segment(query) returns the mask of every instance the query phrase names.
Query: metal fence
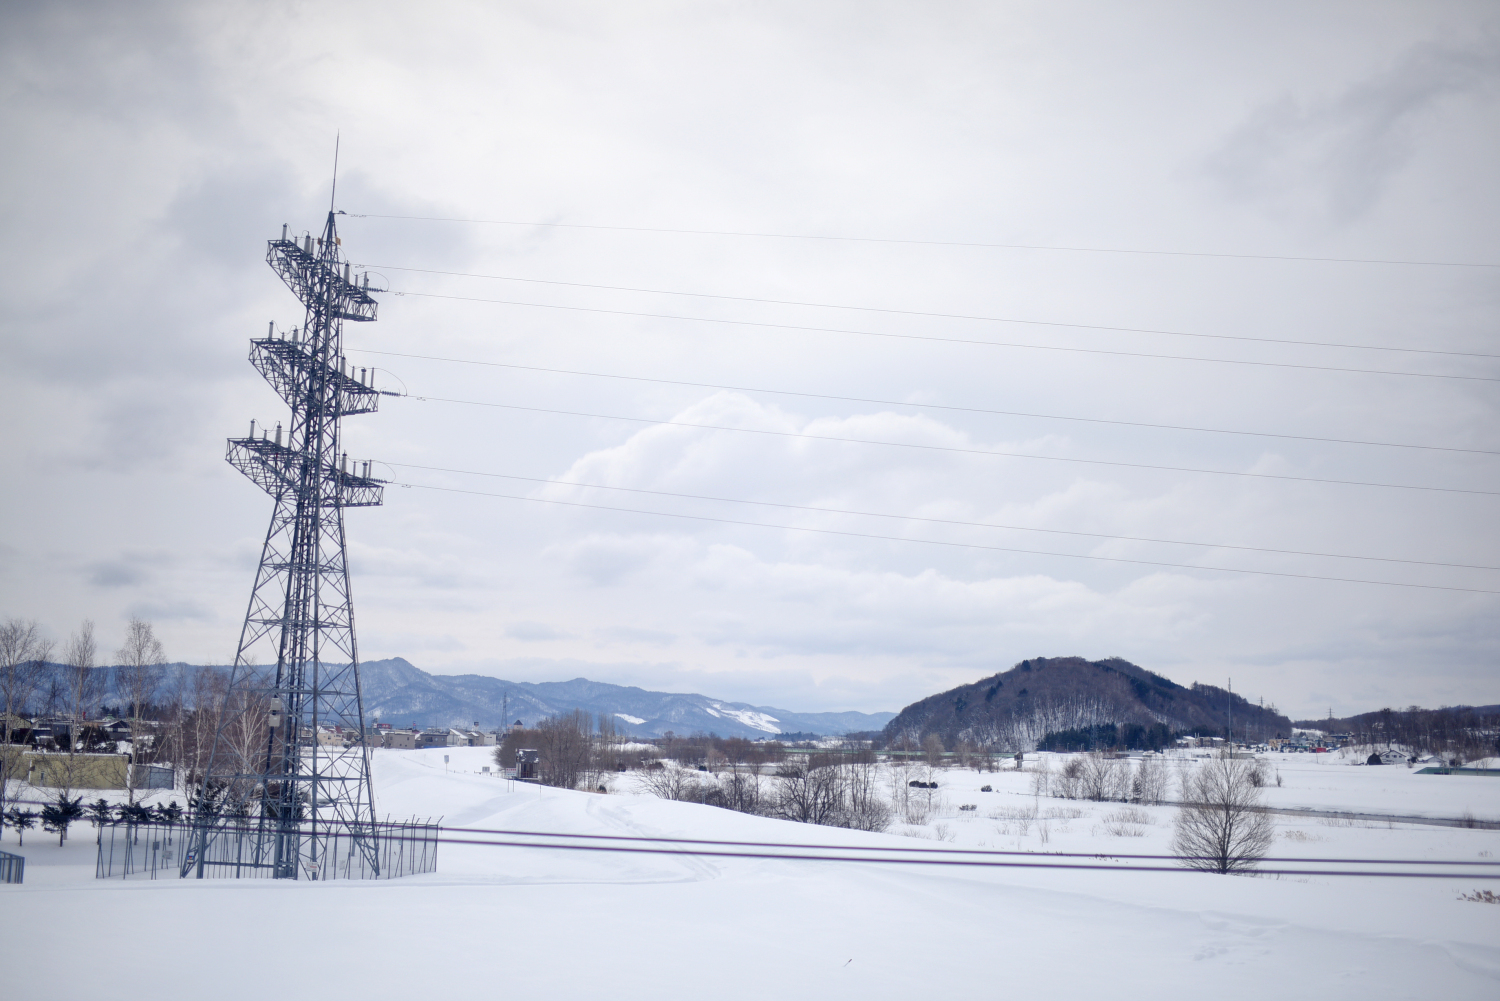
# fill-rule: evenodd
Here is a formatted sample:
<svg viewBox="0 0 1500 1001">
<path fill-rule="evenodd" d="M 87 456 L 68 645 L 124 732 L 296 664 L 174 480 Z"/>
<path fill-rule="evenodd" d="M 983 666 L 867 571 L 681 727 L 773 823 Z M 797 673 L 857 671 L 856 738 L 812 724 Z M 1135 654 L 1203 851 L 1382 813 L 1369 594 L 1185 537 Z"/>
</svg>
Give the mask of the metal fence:
<svg viewBox="0 0 1500 1001">
<path fill-rule="evenodd" d="M 287 828 L 242 818 L 216 818 L 208 828 L 201 863 L 197 855 L 201 831 L 190 817 L 173 823 L 118 824 L 105 829 L 99 840 L 96 877 L 101 879 L 214 878 L 273 878 L 279 875 L 299 879 L 388 879 L 436 871 L 439 825 L 435 822 L 380 822 L 355 827 L 338 822 L 302 823 Z M 290 857 L 291 865 L 278 861 Z"/>
<path fill-rule="evenodd" d="M 0 850 L 0 883 L 13 884 L 19 884 L 24 881 L 25 857 Z"/>
</svg>

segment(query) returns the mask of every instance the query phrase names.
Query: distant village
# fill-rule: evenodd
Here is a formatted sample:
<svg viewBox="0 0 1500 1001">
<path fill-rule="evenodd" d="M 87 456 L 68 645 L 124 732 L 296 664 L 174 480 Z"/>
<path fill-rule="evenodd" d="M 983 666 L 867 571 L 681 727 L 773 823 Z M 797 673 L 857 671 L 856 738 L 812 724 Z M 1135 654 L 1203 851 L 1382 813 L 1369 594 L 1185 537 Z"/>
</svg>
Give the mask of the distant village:
<svg viewBox="0 0 1500 1001">
<path fill-rule="evenodd" d="M 171 763 L 153 763 L 165 724 L 156 720 L 128 720 L 108 713 L 92 720 L 63 713 L 36 719 L 0 714 L 1 747 L 20 760 L 12 760 L 9 774 L 36 787 L 151 790 L 176 788 L 181 777 Z M 521 719 L 507 726 L 484 730 L 477 721 L 470 727 L 401 727 L 381 721 L 364 727 L 364 732 L 338 725 L 302 729 L 303 744 L 341 750 L 361 746 L 399 750 L 418 750 L 442 747 L 492 747 L 504 742 L 507 734 L 526 732 Z M 1249 753 L 1322 754 L 1359 743 L 1352 733 L 1295 728 L 1289 737 L 1275 737 L 1262 742 L 1233 742 L 1233 750 Z M 792 750 L 865 748 L 893 758 L 931 752 L 887 746 L 875 733 L 823 738 L 809 734 L 769 734 L 758 743 L 783 742 Z M 1430 756 L 1391 747 L 1373 752 L 1368 763 L 1392 765 L 1426 763 Z M 1223 750 L 1231 746 L 1223 736 L 1182 735 L 1171 742 L 1179 749 Z M 517 751 L 518 765 L 503 767 L 503 773 L 528 777 L 523 751 Z M 941 757 L 964 756 L 963 749 L 939 751 Z M 1117 752 L 1120 757 L 1138 756 L 1143 752 Z"/>
<path fill-rule="evenodd" d="M 162 743 L 163 721 L 142 719 L 128 720 L 108 713 L 92 720 L 72 714 L 59 714 L 33 719 L 0 712 L 0 747 L 17 758 L 7 772 L 35 787 L 107 789 L 172 789 L 178 784 L 174 766 L 132 760 L 137 756 L 147 760 Z M 300 733 L 304 744 L 342 750 L 365 744 L 371 747 L 411 750 L 438 747 L 492 747 L 504 736 L 504 728 L 483 731 L 477 723 L 471 728 L 440 727 L 400 728 L 381 722 L 366 726 L 363 734 L 343 726 L 304 727 Z M 520 729 L 521 721 L 517 720 L 510 729 Z"/>
</svg>

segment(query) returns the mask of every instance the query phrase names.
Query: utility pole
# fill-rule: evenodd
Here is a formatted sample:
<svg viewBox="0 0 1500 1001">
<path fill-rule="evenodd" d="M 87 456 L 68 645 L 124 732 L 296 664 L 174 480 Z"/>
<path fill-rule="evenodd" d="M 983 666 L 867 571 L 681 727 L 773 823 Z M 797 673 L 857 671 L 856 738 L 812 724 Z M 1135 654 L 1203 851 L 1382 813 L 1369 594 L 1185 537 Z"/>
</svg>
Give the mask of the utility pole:
<svg viewBox="0 0 1500 1001">
<path fill-rule="evenodd" d="M 1234 755 L 1232 723 L 1233 702 L 1232 687 L 1232 678 L 1227 679 L 1228 703 L 1228 743 L 1229 755 L 1232 759 Z"/>
<path fill-rule="evenodd" d="M 360 282 L 343 259 L 332 205 L 320 236 L 283 233 L 268 243 L 266 262 L 300 300 L 306 313 L 300 326 L 284 332 L 271 323 L 266 336 L 251 341 L 250 361 L 290 408 L 290 423 L 270 433 L 251 422 L 250 436 L 228 440 L 226 460 L 272 497 L 274 505 L 233 666 L 225 707 L 200 789 L 194 845 L 181 874 L 203 877 L 204 867 L 267 870 L 276 878 L 320 878 L 332 836 L 351 838 L 371 871 L 380 872 L 380 856 L 373 838 L 375 817 L 368 741 L 364 722 L 344 520 L 345 508 L 380 506 L 385 482 L 370 475 L 371 462 L 351 463 L 341 437 L 342 417 L 375 412 L 380 394 L 366 369 L 355 369 L 343 355 L 343 322 L 374 322 L 377 309 L 366 274 Z M 359 734 L 353 747 L 327 737 L 333 727 Z"/>
</svg>

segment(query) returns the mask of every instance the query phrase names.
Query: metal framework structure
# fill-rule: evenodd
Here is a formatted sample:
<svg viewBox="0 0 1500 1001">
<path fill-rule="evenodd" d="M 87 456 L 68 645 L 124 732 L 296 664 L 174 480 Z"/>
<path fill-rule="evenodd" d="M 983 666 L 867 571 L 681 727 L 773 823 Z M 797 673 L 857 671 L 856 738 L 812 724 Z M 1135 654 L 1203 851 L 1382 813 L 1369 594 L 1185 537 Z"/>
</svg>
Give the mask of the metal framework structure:
<svg viewBox="0 0 1500 1001">
<path fill-rule="evenodd" d="M 229 854 L 223 840 L 234 838 L 235 874 L 294 878 L 327 878 L 332 866 L 349 864 L 328 855 L 358 852 L 361 870 L 378 875 L 381 869 L 347 557 L 344 509 L 381 505 L 384 481 L 371 477 L 369 461 L 351 468 L 341 441 L 341 418 L 376 411 L 380 394 L 364 371 L 351 369 L 342 353 L 343 323 L 375 321 L 377 304 L 370 294 L 368 274 L 357 284 L 342 257 L 332 209 L 321 235 L 288 236 L 269 241 L 266 261 L 306 307 L 302 327 L 280 333 L 272 322 L 266 337 L 251 341 L 250 361 L 289 406 L 292 420 L 284 434 L 281 425 L 228 441 L 226 460 L 273 497 L 274 506 L 214 741 L 195 806 L 194 843 L 181 861 L 181 875 L 204 877 L 206 861 L 221 876 Z"/>
</svg>

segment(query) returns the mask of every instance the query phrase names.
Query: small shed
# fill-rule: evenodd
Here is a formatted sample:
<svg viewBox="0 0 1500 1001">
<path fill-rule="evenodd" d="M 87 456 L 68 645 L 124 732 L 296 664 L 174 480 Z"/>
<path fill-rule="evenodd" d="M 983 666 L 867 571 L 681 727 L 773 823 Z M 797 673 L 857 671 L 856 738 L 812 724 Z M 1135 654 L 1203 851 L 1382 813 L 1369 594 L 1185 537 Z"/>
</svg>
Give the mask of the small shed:
<svg viewBox="0 0 1500 1001">
<path fill-rule="evenodd" d="M 522 781 L 538 781 L 539 752 L 534 749 L 517 749 L 516 754 L 516 766 L 515 779 Z"/>
</svg>

